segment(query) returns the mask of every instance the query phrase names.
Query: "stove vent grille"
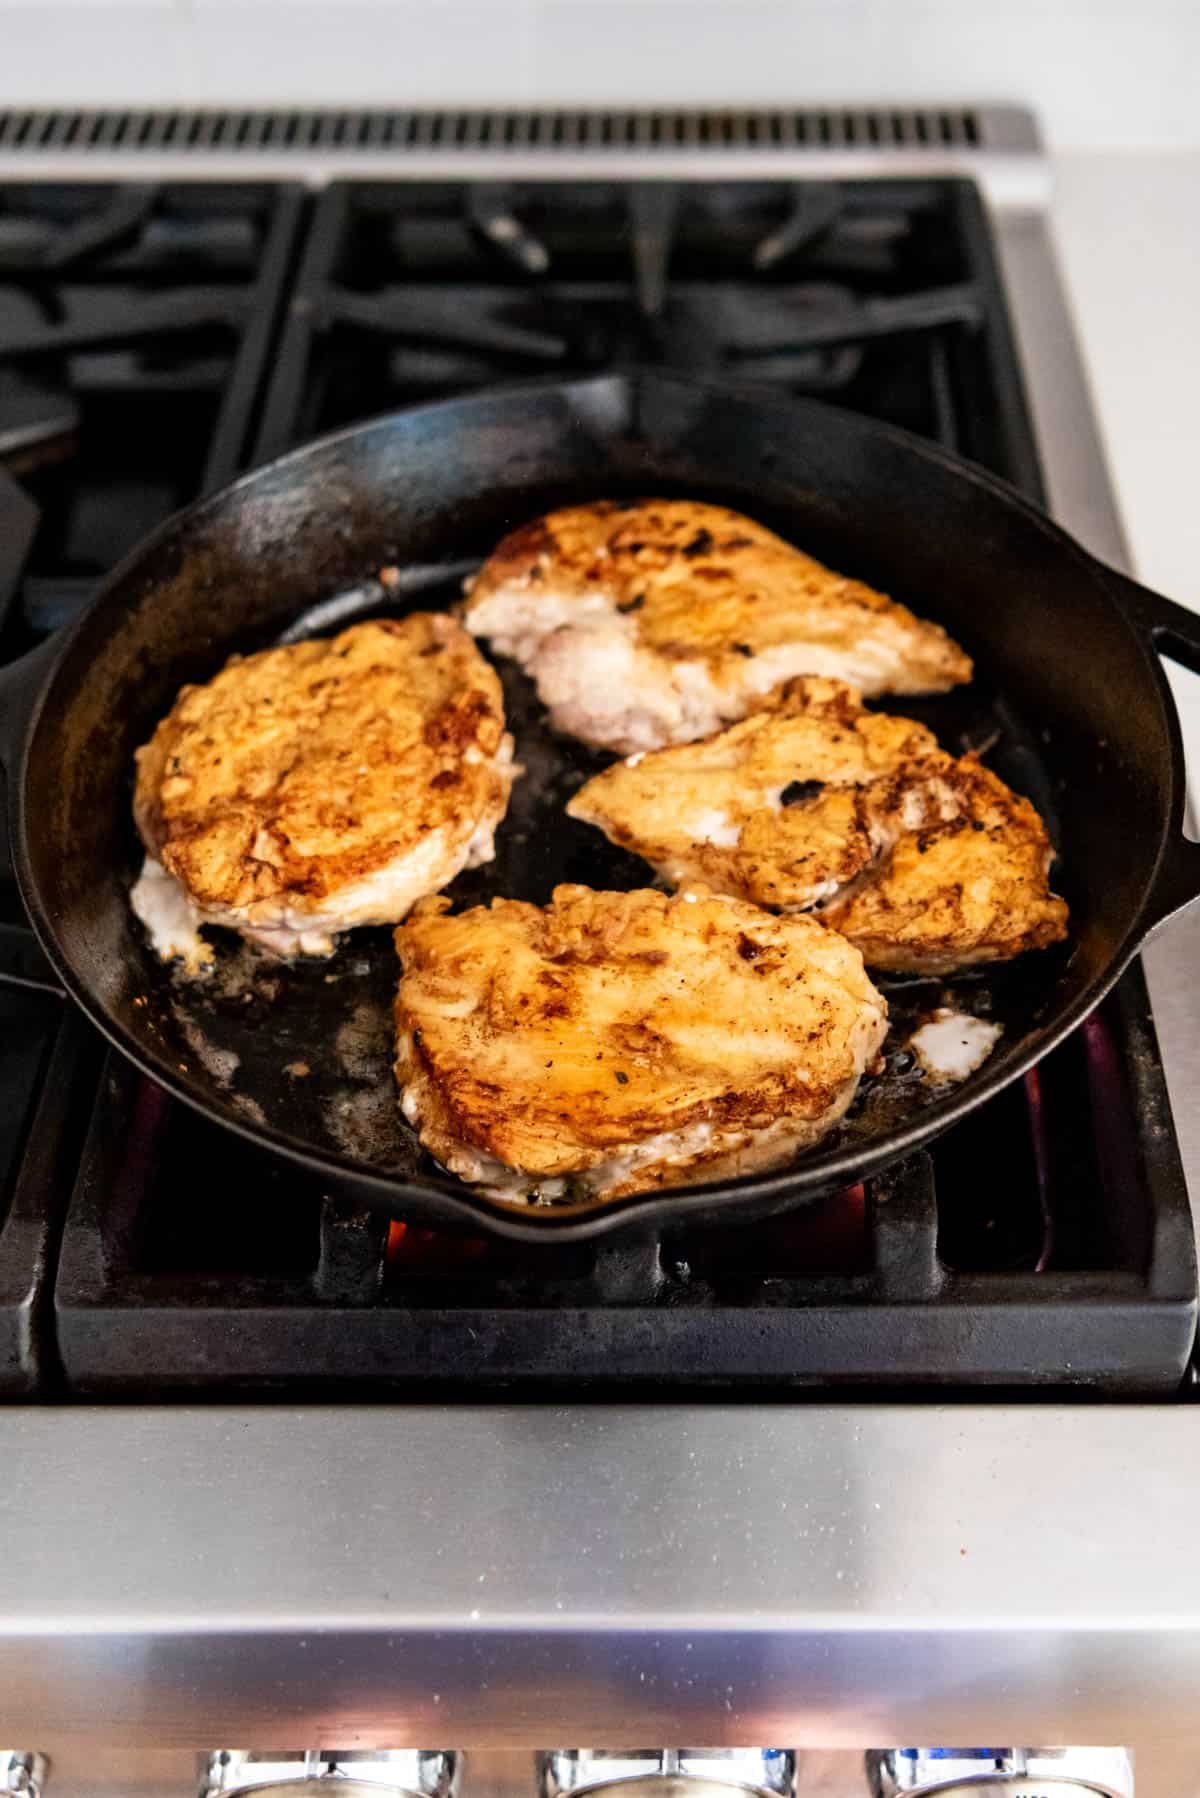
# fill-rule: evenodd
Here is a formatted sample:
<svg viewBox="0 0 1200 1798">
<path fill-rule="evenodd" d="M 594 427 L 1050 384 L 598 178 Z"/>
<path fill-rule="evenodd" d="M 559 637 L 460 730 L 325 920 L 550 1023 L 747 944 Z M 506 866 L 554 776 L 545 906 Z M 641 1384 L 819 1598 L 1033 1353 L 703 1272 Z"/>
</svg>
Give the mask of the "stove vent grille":
<svg viewBox="0 0 1200 1798">
<path fill-rule="evenodd" d="M 535 151 L 550 153 L 724 151 L 973 149 L 991 141 L 990 119 L 1010 120 L 1010 108 L 784 109 L 745 111 L 488 110 L 364 111 L 254 110 L 174 111 L 0 110 L 0 150 L 29 156 L 86 151 L 170 154 L 280 153 L 414 151 L 422 152 Z"/>
</svg>

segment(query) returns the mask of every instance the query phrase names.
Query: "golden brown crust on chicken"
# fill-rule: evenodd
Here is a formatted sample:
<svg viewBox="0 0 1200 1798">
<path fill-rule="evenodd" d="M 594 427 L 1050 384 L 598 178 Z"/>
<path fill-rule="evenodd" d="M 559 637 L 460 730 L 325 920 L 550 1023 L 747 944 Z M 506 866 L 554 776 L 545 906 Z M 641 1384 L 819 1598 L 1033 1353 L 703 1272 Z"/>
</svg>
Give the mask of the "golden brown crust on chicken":
<svg viewBox="0 0 1200 1798">
<path fill-rule="evenodd" d="M 310 640 L 231 660 L 210 683 L 185 687 L 149 742 L 136 755 L 135 819 L 147 848 L 207 919 L 268 931 L 282 920 L 321 919 L 323 928 L 339 928 L 338 907 L 347 894 L 367 895 L 371 917 L 346 916 L 345 923 L 396 921 L 415 898 L 444 884 L 465 862 L 503 815 L 513 773 L 499 681 L 466 632 L 446 615 L 418 613 L 359 624 L 328 640 Z"/>
<path fill-rule="evenodd" d="M 851 946 L 804 918 L 777 918 L 749 905 L 707 894 L 609 893 L 563 885 L 546 907 L 501 899 L 456 916 L 445 915 L 445 901 L 424 901 L 395 935 L 403 970 L 396 1003 L 398 1077 L 405 1113 L 435 1156 L 465 1179 L 516 1196 L 537 1187 L 542 1197 L 562 1197 L 569 1177 L 579 1192 L 613 1195 L 773 1165 L 816 1140 L 843 1113 L 886 1031 L 886 1007 Z"/>
<path fill-rule="evenodd" d="M 938 776 L 940 814 L 921 829 L 903 831 L 875 875 L 853 885 L 821 910 L 823 920 L 853 941 L 873 968 L 938 974 L 1047 947 L 1067 937 L 1068 905 L 1049 890 L 1048 873 L 1053 854 L 1042 820 L 1028 800 L 1015 794 L 974 756 L 963 756 Z"/>
<path fill-rule="evenodd" d="M 625 751 L 690 741 L 745 713 L 758 696 L 792 675 L 815 672 L 851 680 L 866 693 L 940 691 L 971 678 L 971 662 L 945 631 L 870 587 L 832 571 L 755 522 L 729 509 L 688 500 L 643 500 L 627 503 L 604 501 L 564 509 L 527 524 L 502 541 L 475 579 L 463 614 L 468 627 L 529 668 L 557 725 L 588 741 Z"/>
<path fill-rule="evenodd" d="M 1011 956 L 1058 941 L 1066 934 L 1067 907 L 1047 887 L 1052 850 L 1037 811 L 970 755 L 957 760 L 941 750 L 931 732 L 910 720 L 866 711 L 853 688 L 811 676 L 791 682 L 742 722 L 701 742 L 619 762 L 588 782 L 567 806 L 569 814 L 602 828 L 612 841 L 643 856 L 672 881 L 701 878 L 717 890 L 780 909 L 809 909 L 860 947 L 869 966 L 932 973 Z"/>
</svg>

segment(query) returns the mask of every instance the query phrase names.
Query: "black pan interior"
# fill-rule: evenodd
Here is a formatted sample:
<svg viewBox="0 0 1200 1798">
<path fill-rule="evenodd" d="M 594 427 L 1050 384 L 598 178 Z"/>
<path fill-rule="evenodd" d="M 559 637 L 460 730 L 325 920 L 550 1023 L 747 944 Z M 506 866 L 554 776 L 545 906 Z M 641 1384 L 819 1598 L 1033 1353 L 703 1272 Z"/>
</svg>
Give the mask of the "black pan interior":
<svg viewBox="0 0 1200 1798">
<path fill-rule="evenodd" d="M 400 1120 L 390 1072 L 391 1001 L 396 971 L 389 931 L 354 932 L 330 962 L 283 967 L 225 937 L 215 977 L 198 984 L 164 972 L 148 951 L 126 900 L 140 857 L 129 814 L 132 756 L 185 679 L 207 678 L 232 651 L 337 627 L 351 617 L 454 603 L 463 574 L 505 530 L 556 503 L 605 494 L 678 493 L 737 505 L 834 565 L 878 584 L 949 627 L 978 659 L 973 687 L 932 701 L 891 704 L 929 722 L 948 749 L 983 748 L 992 767 L 1040 808 L 1062 853 L 1055 882 L 1073 907 L 1072 941 L 1062 949 L 951 983 L 885 981 L 895 1019 L 887 1075 L 870 1084 L 836 1139 L 781 1178 L 735 1183 L 712 1199 L 790 1203 L 906 1146 L 1015 1073 L 1102 984 L 1132 939 L 1169 823 L 1171 735 L 1157 671 L 1087 560 L 1025 507 L 905 439 L 817 405 L 783 405 L 663 377 L 486 395 L 378 422 L 290 457 L 178 521 L 121 571 L 66 651 L 35 732 L 25 781 L 24 872 L 66 967 L 152 1069 L 226 1119 L 357 1170 L 369 1196 L 408 1216 L 437 1209 L 446 1184 Z M 568 796 L 607 759 L 549 732 L 530 684 L 514 666 L 499 663 L 524 778 L 517 783 L 494 863 L 461 876 L 450 892 L 463 905 L 501 893 L 542 901 L 560 880 L 623 888 L 650 881 L 644 865 L 562 814 Z M 907 1064 L 901 1041 L 919 1015 L 948 1002 L 1003 1023 L 1002 1048 L 963 1091 L 939 1098 Z M 373 578 L 389 564 L 408 571 L 400 599 Z"/>
</svg>

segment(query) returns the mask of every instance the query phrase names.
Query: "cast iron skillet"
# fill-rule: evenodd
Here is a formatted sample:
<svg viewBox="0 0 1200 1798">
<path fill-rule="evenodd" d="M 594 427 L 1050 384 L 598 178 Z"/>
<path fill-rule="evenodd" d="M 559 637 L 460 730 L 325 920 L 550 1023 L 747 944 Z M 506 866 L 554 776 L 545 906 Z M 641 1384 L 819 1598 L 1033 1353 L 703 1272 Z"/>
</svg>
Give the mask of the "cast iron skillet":
<svg viewBox="0 0 1200 1798">
<path fill-rule="evenodd" d="M 397 414 L 313 443 L 170 520 L 119 568 L 68 634 L 0 675 L 0 729 L 19 887 L 36 931 L 65 986 L 118 1047 L 162 1085 L 210 1117 L 398 1216 L 471 1225 L 530 1240 L 589 1236 L 620 1222 L 780 1210 L 879 1169 L 992 1097 L 1080 1023 L 1153 930 L 1200 893 L 1200 848 L 1181 837 L 1184 782 L 1178 725 L 1156 652 L 1161 649 L 1200 672 L 1200 619 L 1097 563 L 1013 491 L 924 443 L 840 411 L 664 374 L 631 374 L 494 392 Z M 1070 944 L 940 992 L 930 983 L 889 983 L 897 1029 L 888 1067 L 835 1138 L 791 1168 L 734 1181 L 585 1205 L 514 1209 L 471 1192 L 425 1158 L 399 1117 L 390 1070 L 390 1004 L 397 969 L 388 931 L 355 932 L 330 962 L 284 969 L 228 940 L 215 978 L 190 985 L 158 966 L 127 903 L 139 853 L 130 817 L 132 755 L 185 682 L 209 678 L 229 655 L 382 611 L 451 603 L 463 575 L 509 528 L 556 504 L 604 495 L 676 493 L 726 502 L 945 624 L 978 661 L 973 687 L 916 708 L 954 749 L 989 742 L 992 765 L 1040 806 L 1062 851 L 1057 883 L 1073 908 Z M 454 884 L 464 902 L 498 892 L 543 900 L 558 879 L 624 887 L 649 883 L 645 866 L 561 814 L 567 797 L 602 760 L 549 734 L 527 681 L 506 669 L 507 705 L 528 774 L 517 784 L 495 862 Z M 945 998 L 1003 1021 L 1001 1045 L 974 1078 L 939 1095 L 909 1069 L 899 1041 L 914 1016 Z M 403 571 L 399 591 L 373 578 L 382 566 Z"/>
</svg>

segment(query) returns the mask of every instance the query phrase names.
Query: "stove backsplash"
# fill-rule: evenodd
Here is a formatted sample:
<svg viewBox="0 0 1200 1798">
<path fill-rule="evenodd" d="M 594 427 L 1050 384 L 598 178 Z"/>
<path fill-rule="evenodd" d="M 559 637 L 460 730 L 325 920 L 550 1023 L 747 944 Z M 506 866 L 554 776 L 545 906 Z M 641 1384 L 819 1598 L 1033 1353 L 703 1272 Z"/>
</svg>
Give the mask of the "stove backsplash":
<svg viewBox="0 0 1200 1798">
<path fill-rule="evenodd" d="M 62 0 L 6 1 L 0 103 L 161 107 L 165 94 L 187 106 L 324 104 L 331 107 L 492 105 L 633 107 L 662 104 L 741 111 L 774 103 L 852 106 L 930 102 L 1003 94 L 1035 108 L 1058 149 L 1197 145 L 1193 71 L 1200 65 L 1200 14 L 1175 0 L 1106 0 L 1093 29 L 1080 29 L 1080 8 L 1029 4 L 964 6 L 955 0 L 754 0 L 737 6 L 706 0 L 680 11 L 679 0 L 448 0 L 440 3 L 320 0 L 133 0 L 93 0 L 85 7 Z"/>
</svg>

